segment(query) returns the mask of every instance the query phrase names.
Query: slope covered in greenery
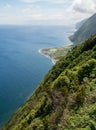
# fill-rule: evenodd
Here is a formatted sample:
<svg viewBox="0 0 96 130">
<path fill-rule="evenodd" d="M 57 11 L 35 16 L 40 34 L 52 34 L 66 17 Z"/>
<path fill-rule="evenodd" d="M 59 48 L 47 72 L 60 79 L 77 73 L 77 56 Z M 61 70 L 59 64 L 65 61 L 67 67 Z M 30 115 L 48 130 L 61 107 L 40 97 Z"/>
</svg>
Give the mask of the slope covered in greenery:
<svg viewBox="0 0 96 130">
<path fill-rule="evenodd" d="M 73 45 L 76 45 L 86 40 L 91 36 L 95 34 L 96 34 L 96 27 L 95 29 L 96 25 L 96 14 L 95 14 L 92 16 L 84 22 L 84 24 L 73 34 L 75 35 L 70 36 L 70 40 L 75 44 Z"/>
<path fill-rule="evenodd" d="M 42 82 L 40 83 L 35 91 L 31 97 L 27 100 L 23 106 L 17 110 L 3 128 L 3 130 L 95 130 L 96 128 L 96 35 L 92 37 L 82 44 L 72 49 L 72 51 L 68 52 L 67 55 L 60 59 L 53 67 L 44 78 Z"/>
</svg>

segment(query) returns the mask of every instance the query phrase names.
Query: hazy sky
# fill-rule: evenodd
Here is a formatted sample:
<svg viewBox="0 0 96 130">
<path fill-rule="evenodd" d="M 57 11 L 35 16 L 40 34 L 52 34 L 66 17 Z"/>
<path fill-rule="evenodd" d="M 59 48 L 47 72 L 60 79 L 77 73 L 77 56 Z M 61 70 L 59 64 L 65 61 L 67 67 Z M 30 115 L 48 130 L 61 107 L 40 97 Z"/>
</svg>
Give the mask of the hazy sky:
<svg viewBox="0 0 96 130">
<path fill-rule="evenodd" d="M 76 22 L 81 20 L 90 16 L 94 13 L 96 12 L 96 0 L 0 0 L 0 24 L 28 24 L 51 25 L 67 25 L 76 23 Z"/>
</svg>

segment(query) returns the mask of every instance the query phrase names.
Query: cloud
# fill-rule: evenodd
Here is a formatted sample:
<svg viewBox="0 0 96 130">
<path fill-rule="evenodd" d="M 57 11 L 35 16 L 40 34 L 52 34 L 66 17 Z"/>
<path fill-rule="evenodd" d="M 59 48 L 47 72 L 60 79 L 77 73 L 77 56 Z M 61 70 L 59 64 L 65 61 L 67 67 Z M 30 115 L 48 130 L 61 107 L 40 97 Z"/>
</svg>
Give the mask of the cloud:
<svg viewBox="0 0 96 130">
<path fill-rule="evenodd" d="M 11 9 L 12 7 L 12 5 L 11 4 L 7 4 L 3 7 L 6 9 Z"/>
<path fill-rule="evenodd" d="M 73 0 L 71 5 L 65 10 L 65 16 L 69 15 L 67 16 L 71 17 L 69 19 L 69 22 L 67 17 L 68 24 L 69 23 L 70 23 L 71 20 L 71 24 L 75 24 L 80 21 L 89 17 L 95 13 L 96 13 L 96 0 L 86 0 L 88 1 L 80 0 Z"/>
<path fill-rule="evenodd" d="M 80 0 L 74 0 L 72 5 L 73 9 L 74 10 L 81 13 L 92 13 L 96 12 L 96 0 L 86 0 L 88 1 Z"/>
<path fill-rule="evenodd" d="M 60 23 L 64 24 L 65 18 L 64 14 L 64 10 L 60 9 L 48 9 L 46 10 L 42 8 L 42 9 L 38 7 L 37 8 L 34 7 L 30 8 L 26 8 L 22 10 L 21 10 L 23 17 L 25 15 L 27 22 L 30 21 L 28 22 L 33 23 L 35 20 L 35 24 L 37 20 L 37 23 L 47 24 L 51 23 L 49 24 L 55 24 L 53 23 L 58 24 L 62 24 Z"/>
<path fill-rule="evenodd" d="M 64 4 L 65 3 L 71 2 L 72 0 L 67 1 L 69 0 L 21 0 L 22 2 L 29 3 L 33 3 L 42 2 L 55 3 L 59 4 L 62 3 Z"/>
<path fill-rule="evenodd" d="M 69 2 L 68 4 L 68 0 L 58 0 L 60 1 L 54 0 L 44 0 L 50 2 L 50 3 L 54 2 L 55 4 L 58 3 L 63 3 L 60 5 L 64 5 L 62 4 L 67 3 L 67 8 L 59 8 L 61 7 L 57 4 L 58 6 L 54 8 L 54 6 L 50 8 L 50 7 L 45 8 L 44 6 L 40 6 L 37 4 L 34 6 L 32 5 L 26 8 L 22 9 L 21 13 L 27 17 L 27 22 L 29 21 L 33 23 L 35 20 L 35 24 L 37 20 L 37 23 L 41 22 L 42 24 L 46 22 L 46 24 L 52 23 L 57 24 L 64 24 L 66 25 L 73 24 L 79 21 L 88 17 L 94 13 L 95 13 L 96 0 L 89 0 L 86 2 L 83 1 L 85 0 L 69 0 Z M 30 0 L 26 2 L 34 2 L 38 1 L 39 2 L 44 1 L 42 0 Z M 22 1 L 27 1 L 25 0 L 24 0 Z M 72 4 L 69 4 L 70 2 Z"/>
<path fill-rule="evenodd" d="M 3 12 L 5 16 L 4 16 L 6 20 L 3 22 L 7 22 L 8 21 L 12 23 L 13 22 L 17 23 L 34 24 L 51 24 L 66 25 L 75 24 L 77 22 L 90 16 L 94 13 L 96 12 L 96 0 L 86 0 L 88 1 L 80 0 L 18 0 L 17 4 L 16 5 L 12 3 L 12 5 L 10 4 L 6 4 L 3 9 L 0 9 L 1 14 Z M 16 20 L 12 20 L 12 18 L 14 19 Z M 15 19 L 14 17 L 15 15 Z M 1 20 L 2 22 L 2 19 Z M 16 21 L 18 22 L 15 22 Z"/>
<path fill-rule="evenodd" d="M 96 12 L 96 0 L 87 0 L 87 2 L 83 0 L 68 0 L 70 1 L 66 0 L 22 0 L 23 2 L 28 3 L 33 3 L 37 2 L 37 4 L 36 5 L 32 4 L 28 7 L 22 10 L 23 15 L 26 14 L 24 15 L 28 16 L 29 21 L 36 21 L 36 19 L 38 23 L 39 19 L 41 21 L 46 21 L 46 23 L 49 23 L 50 20 L 52 23 L 57 24 L 55 23 L 62 24 L 72 24 L 77 22 L 88 17 L 94 13 Z M 47 6 L 47 9 L 46 6 L 41 4 L 40 6 L 40 2 L 48 2 L 53 5 L 52 7 Z M 61 8 L 60 4 L 61 5 L 67 5 L 66 8 Z M 55 4 L 59 5 L 55 7 L 54 7 L 54 3 Z M 54 21 L 52 22 L 52 20 Z"/>
</svg>

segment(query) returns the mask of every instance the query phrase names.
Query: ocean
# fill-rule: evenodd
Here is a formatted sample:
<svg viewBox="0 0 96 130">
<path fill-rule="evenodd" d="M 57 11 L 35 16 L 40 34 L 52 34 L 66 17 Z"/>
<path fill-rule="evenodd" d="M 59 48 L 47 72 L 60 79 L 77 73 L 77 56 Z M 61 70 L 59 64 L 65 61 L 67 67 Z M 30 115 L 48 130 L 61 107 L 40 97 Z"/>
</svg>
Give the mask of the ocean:
<svg viewBox="0 0 96 130">
<path fill-rule="evenodd" d="M 36 88 L 36 87 L 40 82 L 43 78 L 46 73 L 50 70 L 53 65 L 53 64 L 50 59 L 47 58 L 40 54 L 38 51 L 43 48 L 56 47 L 68 45 L 72 44 L 71 43 L 68 38 L 73 29 L 74 28 L 62 26 L 9 26 L 5 25 L 7 26 L 0 26 L 0 127 L 4 124 L 15 111 L 17 109 L 29 98 Z"/>
</svg>

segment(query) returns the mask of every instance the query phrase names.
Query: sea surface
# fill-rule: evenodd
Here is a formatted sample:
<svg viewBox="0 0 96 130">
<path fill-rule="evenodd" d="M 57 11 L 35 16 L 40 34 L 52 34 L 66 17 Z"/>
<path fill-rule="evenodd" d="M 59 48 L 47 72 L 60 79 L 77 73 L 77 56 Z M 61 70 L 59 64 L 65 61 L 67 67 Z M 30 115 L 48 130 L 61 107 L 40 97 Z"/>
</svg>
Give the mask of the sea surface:
<svg viewBox="0 0 96 130">
<path fill-rule="evenodd" d="M 40 82 L 44 76 L 53 65 L 50 59 L 49 59 L 38 53 L 38 50 L 42 48 L 55 47 L 63 46 L 66 45 L 70 45 L 71 43 L 68 38 L 73 29 L 74 28 L 62 26 L 0 26 L 0 126 L 6 122 L 15 110 L 19 108 L 28 98 L 36 88 L 36 87 Z"/>
</svg>

